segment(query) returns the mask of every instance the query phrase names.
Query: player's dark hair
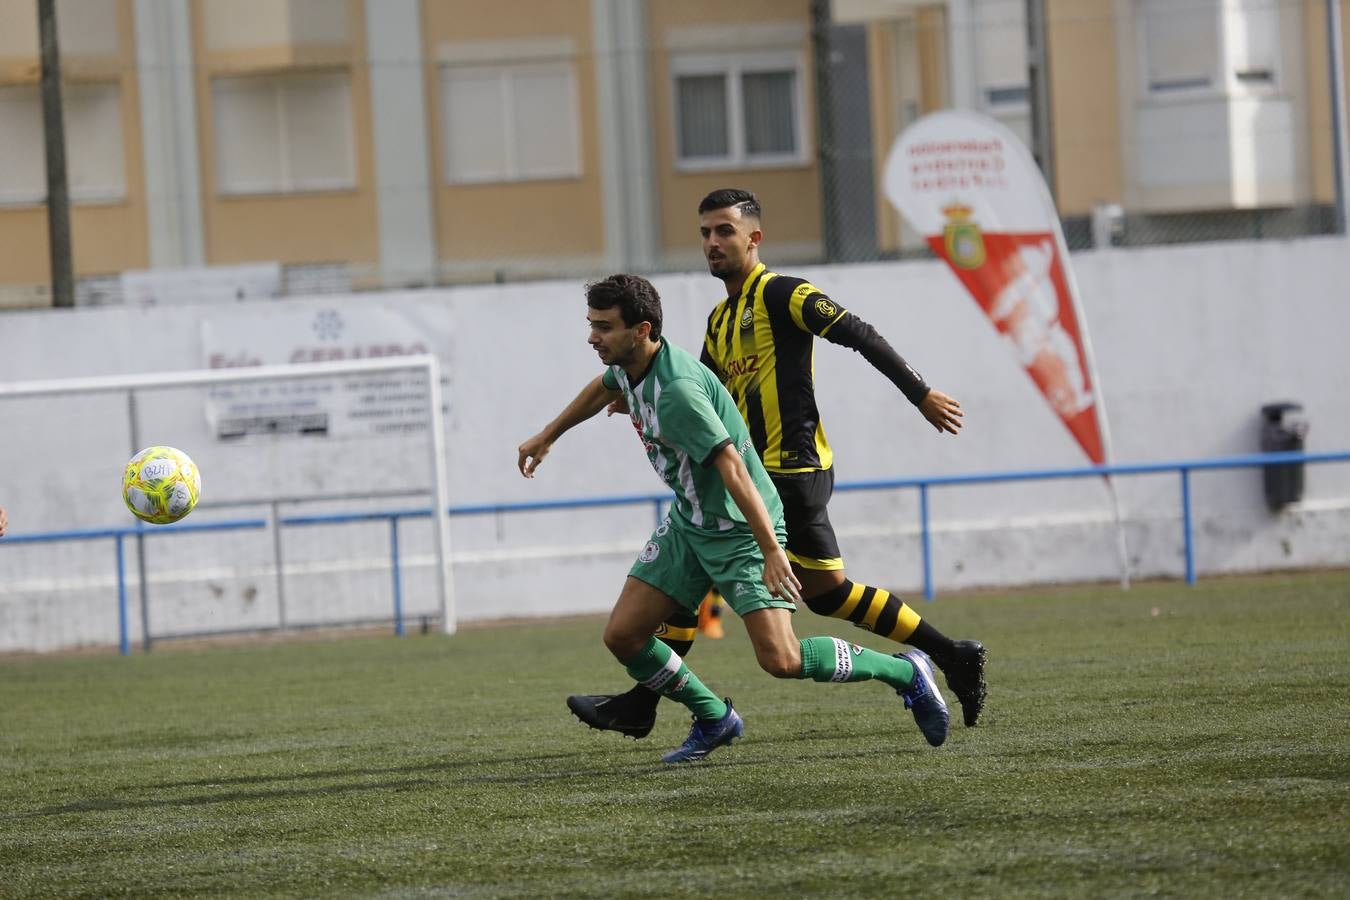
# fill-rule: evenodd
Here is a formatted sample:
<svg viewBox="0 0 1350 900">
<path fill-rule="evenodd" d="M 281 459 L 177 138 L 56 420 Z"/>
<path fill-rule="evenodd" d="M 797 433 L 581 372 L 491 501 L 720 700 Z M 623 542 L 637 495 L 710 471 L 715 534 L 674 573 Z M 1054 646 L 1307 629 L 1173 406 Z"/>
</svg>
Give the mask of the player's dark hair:
<svg viewBox="0 0 1350 900">
<path fill-rule="evenodd" d="M 743 216 L 753 218 L 757 221 L 762 218 L 762 211 L 758 200 L 752 192 L 742 189 L 724 188 L 713 191 L 704 197 L 699 206 L 698 211 L 700 215 L 712 211 L 733 207 L 739 208 Z"/>
<path fill-rule="evenodd" d="M 660 338 L 662 329 L 662 309 L 659 294 L 649 280 L 637 275 L 620 273 L 588 284 L 586 288 L 587 303 L 590 308 L 598 310 L 607 310 L 618 307 L 625 326 L 631 328 L 644 321 L 651 324 L 651 338 L 654 342 Z"/>
</svg>

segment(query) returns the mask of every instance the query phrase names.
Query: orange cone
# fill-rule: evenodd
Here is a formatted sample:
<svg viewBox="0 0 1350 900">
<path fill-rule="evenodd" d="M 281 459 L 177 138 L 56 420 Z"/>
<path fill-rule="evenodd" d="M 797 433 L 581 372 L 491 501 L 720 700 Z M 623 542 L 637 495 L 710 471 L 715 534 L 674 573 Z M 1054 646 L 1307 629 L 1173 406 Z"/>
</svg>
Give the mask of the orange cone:
<svg viewBox="0 0 1350 900">
<path fill-rule="evenodd" d="M 705 597 L 700 606 L 698 616 L 698 629 L 700 633 L 712 639 L 719 639 L 725 636 L 721 619 L 723 599 L 718 591 L 714 587 Z"/>
</svg>

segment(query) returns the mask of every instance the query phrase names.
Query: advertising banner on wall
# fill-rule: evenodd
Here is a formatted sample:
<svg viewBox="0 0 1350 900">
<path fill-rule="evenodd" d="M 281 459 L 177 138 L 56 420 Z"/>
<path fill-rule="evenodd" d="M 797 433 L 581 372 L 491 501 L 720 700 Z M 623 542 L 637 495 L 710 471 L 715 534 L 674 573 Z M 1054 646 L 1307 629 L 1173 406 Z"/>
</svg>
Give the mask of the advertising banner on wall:
<svg viewBox="0 0 1350 900">
<path fill-rule="evenodd" d="M 415 371 L 277 382 L 273 384 L 246 383 L 212 388 L 207 406 L 208 423 L 219 438 L 228 439 L 257 434 L 320 435 L 385 434 L 425 430 L 428 387 Z M 424 334 L 414 323 L 390 308 L 337 306 L 284 309 L 264 305 L 247 312 L 236 306 L 226 315 L 201 321 L 203 367 L 220 368 L 382 358 L 430 353 Z"/>
<path fill-rule="evenodd" d="M 883 184 L 888 199 L 948 265 L 1005 340 L 1010 350 L 1093 464 L 1103 464 L 1108 456 L 1098 389 L 1085 325 L 1057 212 L 1038 167 L 1029 151 L 1009 129 L 989 117 L 962 110 L 945 110 L 920 118 L 900 136 L 888 157 Z"/>
</svg>

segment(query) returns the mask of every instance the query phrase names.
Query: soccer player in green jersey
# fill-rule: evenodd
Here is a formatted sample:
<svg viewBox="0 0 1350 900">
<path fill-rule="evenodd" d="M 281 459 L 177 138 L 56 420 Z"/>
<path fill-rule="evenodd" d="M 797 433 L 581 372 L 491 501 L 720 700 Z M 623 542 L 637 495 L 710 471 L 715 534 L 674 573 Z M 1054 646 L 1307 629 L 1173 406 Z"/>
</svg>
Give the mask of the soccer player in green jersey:
<svg viewBox="0 0 1350 900">
<path fill-rule="evenodd" d="M 754 193 L 724 188 L 706 195 L 699 207 L 703 251 L 711 274 L 723 282 L 728 295 L 710 313 L 700 360 L 725 384 L 747 424 L 756 450 L 784 505 L 787 536 L 787 551 L 808 608 L 926 652 L 940 669 L 961 704 L 965 725 L 975 726 L 985 702 L 985 648 L 977 641 L 949 639 L 888 590 L 849 580 L 827 508 L 834 486 L 833 454 L 825 435 L 815 397 L 813 357 L 816 337 L 853 349 L 896 386 L 938 432 L 956 434 L 962 425 L 960 403 L 930 387 L 867 322 L 843 308 L 810 282 L 772 272 L 760 261 L 761 209 Z M 587 725 L 641 738 L 651 730 L 660 696 L 640 684 L 620 695 L 572 695 L 568 707 Z M 696 617 L 680 611 L 661 625 L 657 635 L 680 654 L 688 653 L 696 633 Z"/>
<path fill-rule="evenodd" d="M 714 584 L 743 621 L 761 667 L 775 677 L 831 682 L 883 681 L 901 695 L 931 746 L 944 743 L 950 719 L 926 654 L 917 649 L 893 657 L 830 637 L 796 638 L 790 616 L 802 587 L 784 549 L 783 507 L 731 396 L 705 365 L 661 336 L 662 316 L 659 294 L 645 278 L 621 274 L 587 285 L 589 342 L 607 369 L 585 386 L 554 420 L 518 448 L 518 468 L 529 479 L 561 435 L 622 398 L 655 471 L 676 494 L 667 519 L 656 528 L 633 564 L 604 631 L 604 642 L 632 678 L 649 690 L 685 705 L 693 715 L 693 726 L 685 744 L 662 757 L 665 762 L 693 762 L 743 734 L 744 724 L 729 700 L 710 691 L 670 646 L 653 636 L 660 625 L 678 611 L 691 615 Z"/>
</svg>

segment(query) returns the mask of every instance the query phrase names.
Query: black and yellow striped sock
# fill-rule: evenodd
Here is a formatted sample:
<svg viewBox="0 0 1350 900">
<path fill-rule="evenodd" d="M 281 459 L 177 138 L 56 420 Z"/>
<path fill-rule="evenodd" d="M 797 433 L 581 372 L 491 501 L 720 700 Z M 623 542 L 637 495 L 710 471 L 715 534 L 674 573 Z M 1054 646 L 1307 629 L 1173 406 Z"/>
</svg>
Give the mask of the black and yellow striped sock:
<svg viewBox="0 0 1350 900">
<path fill-rule="evenodd" d="M 698 632 L 698 618 L 696 613 L 689 613 L 681 611 L 668 618 L 656 632 L 655 637 L 668 646 L 680 657 L 687 655 Z M 641 709 L 646 708 L 654 710 L 662 695 L 638 682 L 624 696 L 627 701 Z"/>
<path fill-rule="evenodd" d="M 804 599 L 805 605 L 818 614 L 849 621 L 866 630 L 899 643 L 906 643 L 927 653 L 940 663 L 953 647 L 953 642 L 927 623 L 904 601 L 884 589 L 847 580 L 824 594 Z"/>
<path fill-rule="evenodd" d="M 671 647 L 674 652 L 682 657 L 688 654 L 698 632 L 698 614 L 681 611 L 674 614 L 667 619 L 657 631 L 654 636 Z"/>
</svg>

